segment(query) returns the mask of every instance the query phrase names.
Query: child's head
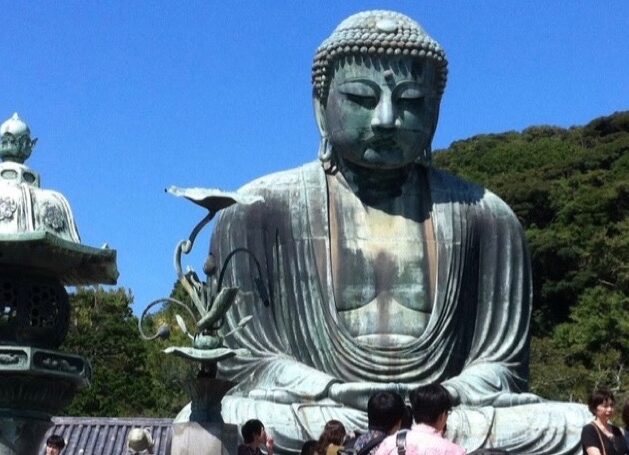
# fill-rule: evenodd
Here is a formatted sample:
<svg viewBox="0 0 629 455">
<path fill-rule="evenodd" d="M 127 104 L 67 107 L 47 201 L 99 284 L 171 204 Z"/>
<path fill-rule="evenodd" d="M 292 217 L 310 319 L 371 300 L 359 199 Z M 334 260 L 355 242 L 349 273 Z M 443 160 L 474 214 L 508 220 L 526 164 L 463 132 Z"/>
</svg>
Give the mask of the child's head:
<svg viewBox="0 0 629 455">
<path fill-rule="evenodd" d="M 251 419 L 244 423 L 241 429 L 241 433 L 245 444 L 249 444 L 256 443 L 256 445 L 262 444 L 266 444 L 267 435 L 264 426 L 260 420 L 255 419 Z"/>
<path fill-rule="evenodd" d="M 65 442 L 63 438 L 59 435 L 53 434 L 47 439 L 46 444 L 46 455 L 59 455 L 61 451 L 65 446 Z"/>
</svg>

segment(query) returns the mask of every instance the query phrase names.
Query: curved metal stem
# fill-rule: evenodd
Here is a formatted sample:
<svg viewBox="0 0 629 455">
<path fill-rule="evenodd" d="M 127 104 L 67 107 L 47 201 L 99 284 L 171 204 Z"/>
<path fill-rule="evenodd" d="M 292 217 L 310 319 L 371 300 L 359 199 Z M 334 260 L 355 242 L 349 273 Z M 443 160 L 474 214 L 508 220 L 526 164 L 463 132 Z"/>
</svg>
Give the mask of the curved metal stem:
<svg viewBox="0 0 629 455">
<path fill-rule="evenodd" d="M 204 300 L 205 292 L 201 293 L 202 297 L 200 298 L 198 293 L 193 284 L 183 272 L 181 264 L 181 256 L 182 252 L 190 251 L 189 244 L 189 240 L 183 240 L 178 243 L 175 249 L 173 261 L 178 280 L 182 285 L 184 289 L 191 299 L 201 317 L 205 314 L 206 309 Z"/>
<path fill-rule="evenodd" d="M 193 228 L 187 240 L 180 241 L 176 246 L 173 259 L 174 265 L 178 279 L 193 302 L 202 317 L 205 313 L 207 304 L 205 296 L 205 292 L 201 292 L 195 288 L 195 284 L 199 285 L 201 283 L 191 283 L 183 272 L 181 261 L 182 253 L 187 254 L 191 251 L 197 236 L 200 232 L 214 217 L 217 211 L 210 210 L 208 214 Z"/>
<path fill-rule="evenodd" d="M 138 321 L 138 327 L 141 337 L 145 340 L 154 340 L 159 336 L 157 332 L 151 336 L 147 336 L 144 332 L 142 327 L 142 323 L 148 312 L 150 308 L 158 304 L 173 303 L 178 305 L 184 308 L 196 323 L 196 318 L 190 308 L 182 302 L 178 300 L 171 298 L 163 298 L 154 301 L 149 304 L 144 310 L 141 315 Z"/>
<path fill-rule="evenodd" d="M 210 210 L 208 214 L 194 227 L 188 239 L 189 245 L 188 250 L 184 252 L 187 254 L 192 248 L 197 236 L 202 229 L 211 221 L 217 212 L 218 211 Z"/>
</svg>

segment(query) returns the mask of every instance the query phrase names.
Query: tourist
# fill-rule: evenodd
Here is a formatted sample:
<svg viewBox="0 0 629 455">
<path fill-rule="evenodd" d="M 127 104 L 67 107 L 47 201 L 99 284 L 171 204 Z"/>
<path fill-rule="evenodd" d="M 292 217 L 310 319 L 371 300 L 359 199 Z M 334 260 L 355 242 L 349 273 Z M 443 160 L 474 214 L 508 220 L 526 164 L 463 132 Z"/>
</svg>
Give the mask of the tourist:
<svg viewBox="0 0 629 455">
<path fill-rule="evenodd" d="M 412 406 L 413 416 L 415 423 L 410 431 L 401 431 L 386 438 L 377 450 L 376 455 L 397 455 L 401 449 L 408 455 L 425 455 L 437 453 L 441 455 L 460 455 L 466 453 L 465 449 L 445 439 L 443 435 L 445 431 L 448 415 L 452 407 L 452 402 L 447 390 L 441 384 L 430 384 L 425 386 L 421 386 L 412 392 L 410 397 Z"/>
<path fill-rule="evenodd" d="M 238 455 L 261 455 L 262 453 L 260 446 L 265 446 L 267 455 L 273 455 L 274 451 L 274 441 L 266 432 L 265 428 L 261 421 L 256 419 L 249 420 L 242 426 L 241 431 L 244 443 L 238 446 Z"/>
<path fill-rule="evenodd" d="M 317 445 L 317 455 L 337 455 L 343 447 L 343 443 L 346 435 L 346 431 L 344 425 L 339 421 L 335 420 L 331 420 L 326 423 Z"/>
<path fill-rule="evenodd" d="M 609 422 L 614 414 L 614 408 L 615 402 L 613 393 L 606 389 L 597 389 L 590 396 L 588 402 L 588 407 L 590 411 L 595 417 L 593 421 L 583 427 L 581 435 L 581 443 L 584 455 L 627 455 L 629 452 L 627 444 L 620 429 Z"/>
<path fill-rule="evenodd" d="M 59 455 L 64 448 L 66 444 L 64 439 L 61 435 L 53 434 L 47 439 L 46 444 L 46 450 L 45 455 Z"/>
<path fill-rule="evenodd" d="M 374 394 L 370 397 L 367 408 L 368 420 L 368 431 L 357 439 L 354 444 L 354 449 L 358 455 L 374 454 L 382 441 L 388 436 L 396 432 L 400 429 L 401 425 L 406 409 L 403 399 L 398 393 L 385 391 Z"/>
</svg>

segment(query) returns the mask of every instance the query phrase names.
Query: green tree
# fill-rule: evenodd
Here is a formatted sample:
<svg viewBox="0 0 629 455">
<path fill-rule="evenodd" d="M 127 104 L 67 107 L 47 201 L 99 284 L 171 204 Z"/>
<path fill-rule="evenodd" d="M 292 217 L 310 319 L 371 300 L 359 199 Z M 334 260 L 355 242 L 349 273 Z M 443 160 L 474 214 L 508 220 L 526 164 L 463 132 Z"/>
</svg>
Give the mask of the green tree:
<svg viewBox="0 0 629 455">
<path fill-rule="evenodd" d="M 146 345 L 138 336 L 137 319 L 133 316 L 131 308 L 132 295 L 123 289 L 106 291 L 101 288 L 79 288 L 70 297 L 72 308 L 71 322 L 68 335 L 62 347 L 65 351 L 80 354 L 88 358 L 92 364 L 93 374 L 91 387 L 80 392 L 65 411 L 68 415 L 102 416 L 134 416 L 150 414 L 156 407 L 156 400 L 152 390 L 152 377 L 146 361 L 148 352 Z"/>
<path fill-rule="evenodd" d="M 189 400 L 184 387 L 186 381 L 196 375 L 196 367 L 181 359 L 164 354 L 162 350 L 171 345 L 187 345 L 187 339 L 174 324 L 172 340 L 145 341 L 141 339 L 138 330 L 138 320 L 131 312 L 132 295 L 123 289 L 106 291 L 101 288 L 80 288 L 70 296 L 72 308 L 71 325 L 62 349 L 68 352 L 81 354 L 91 361 L 93 372 L 91 387 L 80 392 L 65 411 L 67 415 L 123 417 L 127 416 L 174 417 Z M 163 322 L 174 320 L 174 308 L 167 307 L 148 318 L 146 330 L 151 333 Z"/>
<path fill-rule="evenodd" d="M 164 416 L 175 416 L 190 400 L 186 385 L 195 378 L 199 369 L 198 365 L 194 363 L 175 356 L 165 354 L 163 350 L 170 346 L 191 346 L 191 341 L 181 330 L 175 322 L 175 314 L 180 314 L 184 319 L 188 327 L 193 328 L 195 323 L 185 311 L 175 304 L 166 303 L 145 320 L 145 332 L 153 334 L 162 323 L 168 325 L 170 332 L 170 337 L 166 340 L 158 339 L 144 342 L 147 346 L 148 354 L 146 359 L 147 365 L 152 374 L 153 385 L 157 399 L 157 414 Z M 190 306 L 191 301 L 180 284 L 176 282 L 171 293 L 170 297 Z"/>
<path fill-rule="evenodd" d="M 435 154 L 435 165 L 483 185 L 499 195 L 511 206 L 524 228 L 530 245 L 533 275 L 533 305 L 531 369 L 531 389 L 546 397 L 559 399 L 584 398 L 591 387 L 605 383 L 622 393 L 627 389 L 627 340 L 629 336 L 627 302 L 629 288 L 629 112 L 621 112 L 596 119 L 583 127 L 561 128 L 549 126 L 530 127 L 519 133 L 511 132 L 478 136 L 453 143 L 448 149 Z"/>
<path fill-rule="evenodd" d="M 533 338 L 531 364 L 532 391 L 557 400 L 568 400 L 579 399 L 584 401 L 590 391 L 599 386 L 605 386 L 624 396 L 629 390 L 629 302 L 629 298 L 621 293 L 602 286 L 597 286 L 584 292 L 579 301 L 571 310 L 569 321 L 556 326 L 551 337 Z"/>
</svg>

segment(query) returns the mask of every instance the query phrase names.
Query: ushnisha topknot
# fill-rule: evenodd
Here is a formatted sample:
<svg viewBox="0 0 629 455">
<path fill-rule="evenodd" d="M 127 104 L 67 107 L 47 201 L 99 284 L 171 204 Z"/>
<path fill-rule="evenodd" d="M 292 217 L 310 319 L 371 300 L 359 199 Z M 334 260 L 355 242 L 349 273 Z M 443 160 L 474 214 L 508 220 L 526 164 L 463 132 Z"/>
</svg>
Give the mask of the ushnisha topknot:
<svg viewBox="0 0 629 455">
<path fill-rule="evenodd" d="M 357 13 L 342 21 L 329 37 L 317 49 L 313 64 L 312 79 L 314 94 L 320 101 L 325 102 L 330 81 L 334 61 L 345 56 L 356 55 L 374 56 L 399 55 L 415 57 L 419 59 L 430 59 L 435 61 L 438 73 L 436 85 L 437 95 L 441 96 L 445 87 L 447 76 L 447 61 L 445 53 L 438 43 L 415 21 L 400 13 L 383 10 L 374 10 Z"/>
</svg>

